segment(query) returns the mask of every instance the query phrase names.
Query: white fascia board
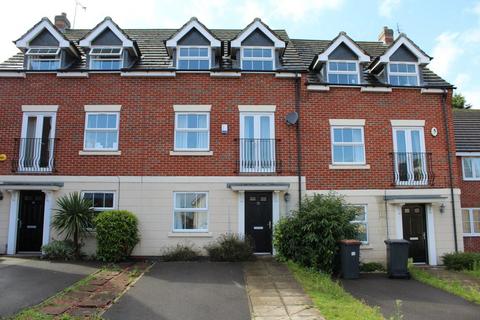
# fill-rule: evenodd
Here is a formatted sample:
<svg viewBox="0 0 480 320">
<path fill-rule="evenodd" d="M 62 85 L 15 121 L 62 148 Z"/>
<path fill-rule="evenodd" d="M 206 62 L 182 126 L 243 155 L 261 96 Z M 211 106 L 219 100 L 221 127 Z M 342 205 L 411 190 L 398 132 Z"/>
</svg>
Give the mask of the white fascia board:
<svg viewBox="0 0 480 320">
<path fill-rule="evenodd" d="M 57 72 L 57 77 L 62 78 L 88 78 L 89 76 L 88 72 Z"/>
<path fill-rule="evenodd" d="M 213 47 L 221 47 L 221 42 L 217 39 L 213 37 L 211 33 L 207 30 L 196 20 L 192 20 L 172 38 L 166 41 L 166 46 L 169 47 L 176 47 L 179 40 L 183 38 L 190 30 L 194 28 L 198 30 L 202 35 L 210 41 L 210 46 Z"/>
<path fill-rule="evenodd" d="M 87 112 L 117 112 L 121 111 L 121 105 L 85 105 L 83 109 Z"/>
<path fill-rule="evenodd" d="M 175 112 L 210 112 L 211 110 L 211 105 L 173 105 L 173 108 Z"/>
<path fill-rule="evenodd" d="M 122 46 L 125 47 L 133 47 L 133 41 L 130 40 L 126 38 L 124 34 L 120 31 L 110 19 L 106 19 L 91 32 L 86 38 L 82 39 L 79 43 L 80 47 L 90 47 L 93 40 L 97 38 L 98 35 L 106 29 L 109 28 L 122 42 Z"/>
<path fill-rule="evenodd" d="M 391 125 L 395 127 L 424 127 L 425 125 L 425 120 L 391 120 Z"/>
<path fill-rule="evenodd" d="M 27 75 L 23 72 L 0 72 L 0 78 L 25 78 L 26 76 Z"/>
<path fill-rule="evenodd" d="M 172 72 L 164 71 L 166 72 L 160 71 L 129 71 L 127 72 L 121 72 L 120 76 L 125 77 L 174 77 L 176 76 L 176 72 Z"/>
<path fill-rule="evenodd" d="M 465 157 L 480 157 L 480 152 L 456 152 L 456 156 Z"/>
<path fill-rule="evenodd" d="M 370 87 L 366 86 L 368 87 L 361 87 L 361 92 L 375 92 L 379 93 L 392 92 L 392 88 L 390 87 Z"/>
<path fill-rule="evenodd" d="M 419 64 L 427 64 L 429 63 L 431 59 L 416 48 L 417 47 L 403 35 L 400 35 L 400 37 L 395 44 L 391 47 L 380 57 L 379 62 L 383 63 L 387 63 L 390 62 L 390 58 L 397 50 L 401 45 L 405 45 L 418 59 Z"/>
<path fill-rule="evenodd" d="M 330 87 L 326 85 L 307 85 L 307 90 L 310 91 L 329 91 L 330 89 Z"/>
<path fill-rule="evenodd" d="M 286 44 L 286 43 L 278 38 L 267 28 L 258 20 L 256 20 L 246 29 L 232 41 L 231 42 L 231 47 L 234 48 L 240 48 L 242 43 L 245 38 L 249 36 L 252 32 L 258 28 L 261 31 L 274 43 L 274 47 L 280 49 L 281 49 L 285 48 Z"/>
<path fill-rule="evenodd" d="M 365 119 L 329 119 L 329 124 L 333 126 L 365 126 Z"/>
<path fill-rule="evenodd" d="M 64 39 L 64 37 L 56 30 L 48 19 L 44 18 L 40 23 L 23 37 L 14 43 L 19 48 L 25 49 L 29 47 L 29 42 L 34 39 L 37 35 L 45 29 L 52 34 L 59 43 L 59 48 L 66 48 L 70 47 L 70 42 Z"/>
<path fill-rule="evenodd" d="M 57 105 L 22 105 L 22 112 L 57 112 L 59 106 Z"/>
<path fill-rule="evenodd" d="M 421 91 L 422 94 L 440 94 L 444 93 L 444 91 L 443 89 L 431 88 L 422 88 Z"/>
<path fill-rule="evenodd" d="M 345 35 L 342 34 L 321 54 L 318 56 L 316 64 L 319 61 L 328 61 L 328 57 L 340 44 L 345 43 L 358 57 L 358 61 L 361 62 L 370 62 L 370 56 L 366 55 L 356 44 Z"/>
<path fill-rule="evenodd" d="M 238 105 L 239 112 L 275 112 L 276 110 L 276 105 Z"/>
</svg>

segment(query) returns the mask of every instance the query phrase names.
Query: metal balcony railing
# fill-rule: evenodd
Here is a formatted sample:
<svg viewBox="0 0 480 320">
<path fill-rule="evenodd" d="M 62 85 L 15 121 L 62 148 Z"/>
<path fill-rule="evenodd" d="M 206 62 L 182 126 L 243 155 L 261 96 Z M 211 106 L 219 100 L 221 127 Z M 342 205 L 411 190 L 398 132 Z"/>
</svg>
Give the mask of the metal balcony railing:
<svg viewBox="0 0 480 320">
<path fill-rule="evenodd" d="M 433 184 L 434 176 L 432 168 L 431 153 L 401 152 L 391 153 L 393 161 L 394 169 L 393 183 L 396 185 L 413 186 L 423 186 Z"/>
<path fill-rule="evenodd" d="M 58 139 L 52 138 L 21 138 L 19 139 L 15 139 L 15 143 L 19 146 L 16 155 L 12 160 L 12 171 L 17 172 L 46 173 L 54 171 L 55 169 L 54 150 L 55 144 Z"/>
<path fill-rule="evenodd" d="M 239 163 L 239 173 L 274 173 L 279 171 L 279 165 L 277 153 L 277 139 L 255 139 L 241 138 L 239 141 L 240 152 Z"/>
</svg>

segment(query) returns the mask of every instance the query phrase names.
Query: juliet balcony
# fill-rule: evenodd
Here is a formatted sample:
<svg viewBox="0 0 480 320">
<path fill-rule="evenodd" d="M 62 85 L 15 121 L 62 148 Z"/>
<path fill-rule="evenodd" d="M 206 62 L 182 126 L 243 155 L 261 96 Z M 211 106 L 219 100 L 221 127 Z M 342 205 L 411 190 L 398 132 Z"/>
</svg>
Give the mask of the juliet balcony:
<svg viewBox="0 0 480 320">
<path fill-rule="evenodd" d="M 399 186 L 424 186 L 433 185 L 434 179 L 434 174 L 432 168 L 432 153 L 410 152 L 396 152 L 391 154 L 394 168 L 393 179 L 393 184 Z"/>
<path fill-rule="evenodd" d="M 15 143 L 18 147 L 15 154 L 12 158 L 12 172 L 23 173 L 50 173 L 55 171 L 55 149 L 58 139 L 54 138 L 21 138 L 19 139 L 15 139 Z"/>
<path fill-rule="evenodd" d="M 278 150 L 279 139 L 259 139 L 242 138 L 238 139 L 235 139 L 239 141 L 238 173 L 265 174 L 273 174 L 281 172 L 281 161 L 279 161 Z"/>
</svg>

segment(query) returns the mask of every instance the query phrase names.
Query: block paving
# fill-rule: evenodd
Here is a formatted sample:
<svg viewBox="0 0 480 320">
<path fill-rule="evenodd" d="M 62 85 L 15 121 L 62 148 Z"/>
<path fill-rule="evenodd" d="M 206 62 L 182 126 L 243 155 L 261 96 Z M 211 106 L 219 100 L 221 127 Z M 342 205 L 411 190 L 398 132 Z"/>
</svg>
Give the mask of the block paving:
<svg viewBox="0 0 480 320">
<path fill-rule="evenodd" d="M 314 306 L 312 301 L 304 291 L 300 284 L 298 283 L 285 265 L 276 261 L 270 257 L 262 257 L 253 262 L 246 262 L 244 268 L 247 294 L 248 294 L 253 320 L 324 320 L 324 318 Z"/>
</svg>

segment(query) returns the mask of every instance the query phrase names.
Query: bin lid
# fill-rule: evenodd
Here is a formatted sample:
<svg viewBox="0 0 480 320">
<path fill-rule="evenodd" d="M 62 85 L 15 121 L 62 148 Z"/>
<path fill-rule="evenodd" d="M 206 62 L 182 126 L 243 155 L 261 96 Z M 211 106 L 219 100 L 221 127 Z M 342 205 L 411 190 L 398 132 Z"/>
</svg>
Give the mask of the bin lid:
<svg viewBox="0 0 480 320">
<path fill-rule="evenodd" d="M 406 240 L 402 239 L 388 239 L 383 242 L 386 244 L 410 244 L 410 242 Z"/>
<path fill-rule="evenodd" d="M 340 240 L 339 242 L 340 244 L 349 245 L 360 245 L 361 243 L 361 241 L 354 239 L 343 239 L 345 240 Z"/>
</svg>

